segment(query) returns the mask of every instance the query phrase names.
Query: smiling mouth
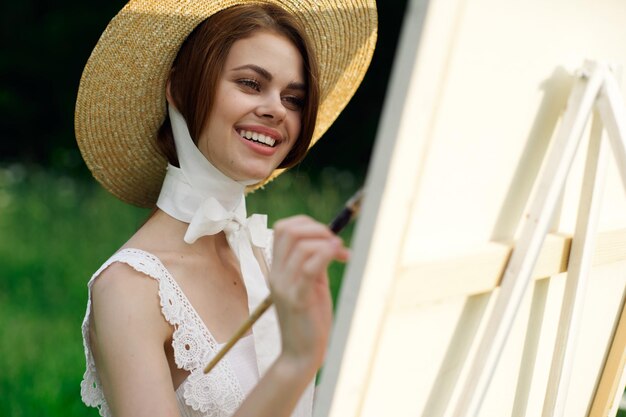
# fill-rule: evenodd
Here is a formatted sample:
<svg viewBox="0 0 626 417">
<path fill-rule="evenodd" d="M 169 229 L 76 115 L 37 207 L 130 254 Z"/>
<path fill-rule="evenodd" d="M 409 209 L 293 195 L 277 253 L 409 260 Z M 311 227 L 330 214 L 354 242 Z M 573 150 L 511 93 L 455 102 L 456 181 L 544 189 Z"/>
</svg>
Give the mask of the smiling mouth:
<svg viewBox="0 0 626 417">
<path fill-rule="evenodd" d="M 239 135 L 247 140 L 261 144 L 270 147 L 275 148 L 276 140 L 268 136 L 261 133 L 251 131 L 243 130 L 239 130 L 238 133 Z"/>
</svg>

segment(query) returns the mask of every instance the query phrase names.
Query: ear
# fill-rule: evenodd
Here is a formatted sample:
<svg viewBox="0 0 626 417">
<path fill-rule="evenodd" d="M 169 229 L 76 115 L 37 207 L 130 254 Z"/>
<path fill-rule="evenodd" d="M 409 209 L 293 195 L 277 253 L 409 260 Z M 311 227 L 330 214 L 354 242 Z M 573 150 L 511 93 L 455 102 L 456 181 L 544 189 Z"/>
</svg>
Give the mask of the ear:
<svg viewBox="0 0 626 417">
<path fill-rule="evenodd" d="M 174 101 L 171 94 L 171 80 L 169 76 L 166 83 L 166 98 L 169 104 L 172 105 L 174 104 Z"/>
<path fill-rule="evenodd" d="M 178 109 L 177 103 L 176 102 L 173 97 L 172 93 L 172 89 L 171 85 L 172 81 L 172 77 L 175 71 L 175 69 L 173 66 L 170 70 L 166 83 L 166 87 L 165 91 L 166 95 L 166 99 L 169 105 L 176 107 Z"/>
</svg>

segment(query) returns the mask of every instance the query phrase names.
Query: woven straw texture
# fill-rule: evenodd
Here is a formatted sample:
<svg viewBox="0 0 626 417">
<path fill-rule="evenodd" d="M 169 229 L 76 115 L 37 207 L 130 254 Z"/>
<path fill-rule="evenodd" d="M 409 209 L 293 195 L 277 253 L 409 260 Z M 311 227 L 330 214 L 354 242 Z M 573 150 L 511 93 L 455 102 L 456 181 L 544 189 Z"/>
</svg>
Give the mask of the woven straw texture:
<svg viewBox="0 0 626 417">
<path fill-rule="evenodd" d="M 86 65 L 80 83 L 75 114 L 75 131 L 78 144 L 85 161 L 95 178 L 110 192 L 125 202 L 144 207 L 152 207 L 158 196 L 167 164 L 155 147 L 156 134 L 165 116 L 165 84 L 173 61 L 182 43 L 197 25 L 216 12 L 231 6 L 250 2 L 231 0 L 161 0 L 157 1 L 131 0 L 111 21 L 99 40 Z M 334 121 L 356 91 L 369 65 L 376 41 L 377 19 L 375 0 L 254 0 L 260 2 L 277 4 L 294 14 L 303 24 L 312 40 L 320 68 L 321 104 L 312 146 Z M 277 169 L 268 180 L 279 174 Z"/>
</svg>

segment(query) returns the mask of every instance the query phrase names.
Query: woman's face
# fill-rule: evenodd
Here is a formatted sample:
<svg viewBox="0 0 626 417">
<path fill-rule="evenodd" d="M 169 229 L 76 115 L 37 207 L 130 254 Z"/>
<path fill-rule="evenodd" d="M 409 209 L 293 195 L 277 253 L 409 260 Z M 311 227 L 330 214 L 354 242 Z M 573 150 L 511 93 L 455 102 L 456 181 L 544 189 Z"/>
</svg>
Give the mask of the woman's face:
<svg viewBox="0 0 626 417">
<path fill-rule="evenodd" d="M 279 165 L 289 152 L 300 134 L 302 106 L 306 95 L 303 61 L 298 49 L 286 38 L 273 32 L 261 31 L 250 37 L 238 40 L 232 45 L 216 87 L 215 99 L 205 127 L 198 138 L 198 147 L 208 160 L 223 173 L 237 181 L 265 179 Z"/>
</svg>

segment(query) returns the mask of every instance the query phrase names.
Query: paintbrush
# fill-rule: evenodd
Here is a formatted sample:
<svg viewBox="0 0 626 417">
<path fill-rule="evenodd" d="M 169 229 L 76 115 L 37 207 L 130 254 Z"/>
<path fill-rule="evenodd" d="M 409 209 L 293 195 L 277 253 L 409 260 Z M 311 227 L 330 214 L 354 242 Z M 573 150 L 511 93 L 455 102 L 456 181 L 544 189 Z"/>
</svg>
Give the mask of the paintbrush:
<svg viewBox="0 0 626 417">
<path fill-rule="evenodd" d="M 215 367 L 217 364 L 230 350 L 251 328 L 254 324 L 265 312 L 271 306 L 273 302 L 270 295 L 265 298 L 257 307 L 231 338 L 211 360 L 204 370 L 205 374 Z M 363 190 L 359 189 L 346 203 L 342 209 L 335 217 L 329 225 L 330 230 L 336 235 L 353 219 L 358 215 L 363 197 Z"/>
</svg>

